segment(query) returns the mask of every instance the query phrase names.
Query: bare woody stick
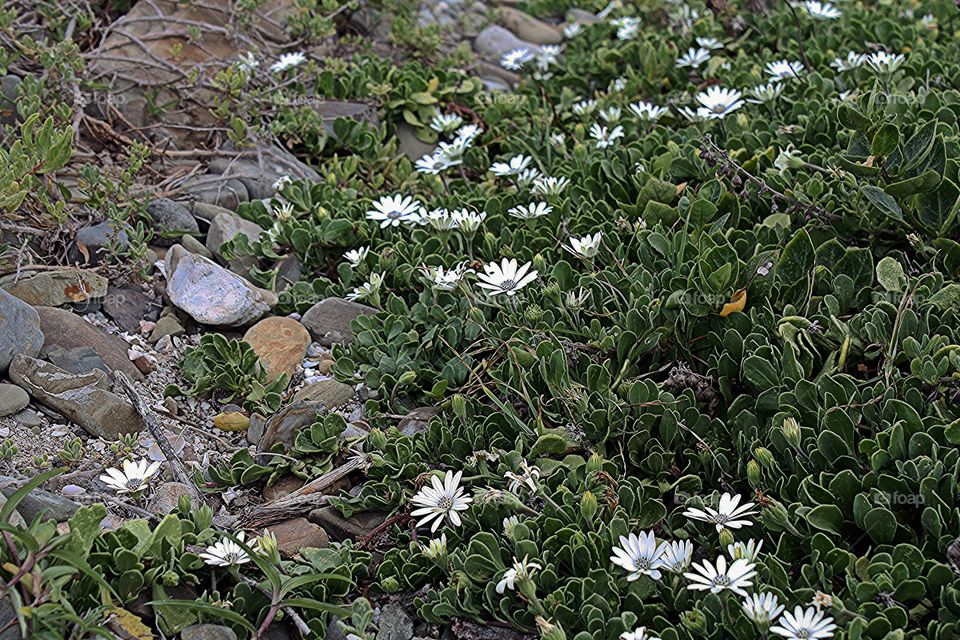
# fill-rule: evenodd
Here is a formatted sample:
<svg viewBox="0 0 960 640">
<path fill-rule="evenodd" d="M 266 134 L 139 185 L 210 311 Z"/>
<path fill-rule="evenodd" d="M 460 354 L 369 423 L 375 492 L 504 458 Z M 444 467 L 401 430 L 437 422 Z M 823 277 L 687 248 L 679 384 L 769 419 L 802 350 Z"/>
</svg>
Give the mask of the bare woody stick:
<svg viewBox="0 0 960 640">
<path fill-rule="evenodd" d="M 184 484 L 187 488 L 192 502 L 198 503 L 202 501 L 200 493 L 187 470 L 170 445 L 166 437 L 162 433 L 155 414 L 147 406 L 143 399 L 138 393 L 129 378 L 122 372 L 116 370 L 115 375 L 117 383 L 123 390 L 142 419 L 170 465 L 178 482 Z"/>
</svg>

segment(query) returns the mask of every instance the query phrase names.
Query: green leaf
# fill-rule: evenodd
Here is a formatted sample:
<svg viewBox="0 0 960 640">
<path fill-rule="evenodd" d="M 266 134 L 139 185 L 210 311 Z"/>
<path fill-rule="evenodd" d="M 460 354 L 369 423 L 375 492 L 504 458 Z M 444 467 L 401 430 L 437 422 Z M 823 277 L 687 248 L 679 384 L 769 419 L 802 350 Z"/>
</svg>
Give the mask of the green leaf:
<svg viewBox="0 0 960 640">
<path fill-rule="evenodd" d="M 813 268 L 815 263 L 815 248 L 806 229 L 802 229 L 794 235 L 793 239 L 786 245 L 781 255 L 777 268 L 778 277 L 789 285 L 806 279 Z"/>
<path fill-rule="evenodd" d="M 811 525 L 817 529 L 838 535 L 841 535 L 841 527 L 844 519 L 841 511 L 836 505 L 819 505 L 806 513 L 806 519 Z"/>
<path fill-rule="evenodd" d="M 881 189 L 872 185 L 863 185 L 860 190 L 866 198 L 883 213 L 887 216 L 899 222 L 904 222 L 902 210 L 896 200 Z"/>
<path fill-rule="evenodd" d="M 887 256 L 879 261 L 876 266 L 876 271 L 877 279 L 881 286 L 888 292 L 902 292 L 908 283 L 903 268 L 897 260 L 890 256 Z"/>
<path fill-rule="evenodd" d="M 895 150 L 899 142 L 899 132 L 895 124 L 887 123 L 880 127 L 874 135 L 871 144 L 871 151 L 874 156 L 883 157 L 887 156 Z"/>
<path fill-rule="evenodd" d="M 217 606 L 197 600 L 188 601 L 167 599 L 168 600 L 152 600 L 145 605 L 153 607 L 179 608 L 186 609 L 192 612 L 205 614 L 213 620 L 224 620 L 238 625 L 251 632 L 255 631 L 255 627 L 242 615 L 232 610 Z"/>
</svg>

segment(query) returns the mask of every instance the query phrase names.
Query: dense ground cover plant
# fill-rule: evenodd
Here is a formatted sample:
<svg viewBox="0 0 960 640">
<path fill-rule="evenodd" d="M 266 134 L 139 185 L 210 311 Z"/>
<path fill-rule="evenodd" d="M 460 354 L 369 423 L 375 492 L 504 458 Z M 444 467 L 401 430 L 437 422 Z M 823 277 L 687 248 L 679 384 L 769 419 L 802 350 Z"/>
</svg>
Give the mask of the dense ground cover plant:
<svg viewBox="0 0 960 640">
<path fill-rule="evenodd" d="M 959 632 L 960 588 L 954 539 L 960 534 L 957 483 L 960 466 L 960 175 L 957 10 L 951 1 L 909 3 L 712 4 L 659 2 L 591 7 L 603 15 L 597 25 L 567 25 L 564 46 L 509 52 L 501 62 L 524 76 L 515 94 L 488 94 L 457 69 L 356 59 L 333 71 L 291 65 L 298 90 L 331 98 L 372 100 L 383 119 L 379 127 L 339 121 L 332 135 L 295 112 L 278 113 L 271 130 L 314 160 L 326 182 L 283 181 L 273 202 L 241 205 L 240 213 L 271 231 L 257 244 L 236 239 L 224 254 L 255 256 L 251 277 L 271 287 L 275 260 L 294 254 L 304 267 L 304 278 L 284 293 L 277 312 L 301 312 L 330 294 L 357 300 L 380 309 L 355 321 L 353 342 L 336 348 L 335 376 L 376 392 L 365 408 L 371 435 L 342 447 L 336 438 L 346 425 L 333 415 L 302 431 L 288 457 L 259 466 L 247 450 L 208 474 L 212 485 L 250 484 L 288 472 L 310 479 L 329 471 L 337 457 L 366 456 L 365 481 L 359 491 L 330 499 L 346 516 L 373 510 L 394 516 L 375 567 L 367 552 L 348 544 L 283 565 L 239 539 L 221 542 L 203 516 L 184 507 L 167 535 L 140 524 L 84 542 L 89 566 L 71 557 L 51 576 L 85 575 L 60 602 L 86 612 L 96 605 L 87 584 L 109 575 L 116 603 L 145 590 L 172 611 L 181 609 L 156 591 L 231 564 L 230 596 L 212 592 L 191 613 L 243 628 L 277 608 L 241 576 L 257 576 L 277 592 L 295 591 L 307 622 L 319 634 L 333 605 L 353 604 L 354 632 L 364 638 L 370 616 L 354 587 L 363 580 L 366 595 L 405 597 L 428 623 L 464 618 L 557 640 L 737 638 L 952 638 Z M 184 364 L 198 392 L 223 388 L 259 405 L 275 403 L 244 343 L 209 336 Z M 438 150 L 414 162 L 397 155 L 393 134 L 403 121 Z M 442 409 L 422 433 L 407 436 L 395 429 L 395 417 L 424 404 Z M 530 7 L 550 14 L 567 6 L 544 0 Z M 189 549 L 208 544 L 206 563 Z M 52 531 L 30 534 L 48 546 Z M 79 526 L 64 545 L 85 539 Z"/>
</svg>

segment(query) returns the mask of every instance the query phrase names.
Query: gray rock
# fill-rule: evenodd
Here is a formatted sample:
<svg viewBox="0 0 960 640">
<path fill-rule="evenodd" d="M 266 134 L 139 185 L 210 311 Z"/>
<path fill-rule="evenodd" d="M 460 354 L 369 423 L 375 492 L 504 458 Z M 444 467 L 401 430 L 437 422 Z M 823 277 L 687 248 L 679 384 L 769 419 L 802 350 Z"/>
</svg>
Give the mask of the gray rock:
<svg viewBox="0 0 960 640">
<path fill-rule="evenodd" d="M 44 357 L 55 365 L 72 374 L 85 374 L 100 370 L 109 375 L 111 370 L 97 353 L 90 346 L 81 346 L 68 349 L 53 347 L 44 350 Z"/>
<path fill-rule="evenodd" d="M 142 379 L 143 375 L 130 360 L 128 354 L 129 344 L 117 336 L 106 333 L 82 318 L 68 311 L 51 307 L 40 306 L 35 308 L 39 315 L 41 328 L 45 336 L 45 341 L 40 353 L 41 357 L 46 357 L 57 348 L 66 351 L 82 347 L 91 348 L 107 366 L 109 370 L 119 370 L 134 380 Z"/>
<path fill-rule="evenodd" d="M 122 434 L 139 432 L 145 425 L 131 404 L 124 399 L 104 388 L 104 374 L 100 371 L 83 375 L 74 375 L 52 364 L 22 355 L 17 355 L 10 366 L 9 376 L 13 382 L 23 388 L 38 402 L 60 413 L 83 428 L 93 436 L 114 439 Z"/>
<path fill-rule="evenodd" d="M 222 258 L 220 251 L 222 245 L 237 236 L 242 234 L 252 243 L 256 242 L 264 231 L 260 226 L 235 214 L 227 212 L 219 214 L 211 221 L 206 240 L 206 248 L 215 255 Z"/>
<path fill-rule="evenodd" d="M 190 203 L 188 207 L 190 211 L 198 221 L 203 221 L 209 224 L 218 215 L 222 213 L 233 213 L 230 210 L 220 206 L 200 201 L 195 201 Z"/>
<path fill-rule="evenodd" d="M 411 411 L 400 420 L 397 427 L 404 435 L 411 436 L 416 434 L 425 432 L 432 417 L 439 415 L 442 411 L 437 407 L 427 406 L 425 407 L 419 407 Z"/>
<path fill-rule="evenodd" d="M 413 633 L 413 623 L 401 605 L 393 603 L 383 606 L 378 621 L 378 631 L 376 636 L 376 640 L 411 640 Z"/>
<path fill-rule="evenodd" d="M 17 90 L 22 81 L 20 77 L 13 75 L 5 75 L 0 80 L 0 124 L 4 124 L 15 125 L 19 118 L 17 104 Z M 4 638 L 1 634 L 0 638 Z"/>
<path fill-rule="evenodd" d="M 283 451 L 288 450 L 292 445 L 297 432 L 301 429 L 312 424 L 322 415 L 326 412 L 326 408 L 320 402 L 298 401 L 293 401 L 268 419 L 264 427 L 264 432 L 257 446 L 258 454 L 257 459 L 258 463 L 264 464 L 270 461 L 271 457 L 265 454 L 271 452 L 276 445 L 281 445 Z"/>
<path fill-rule="evenodd" d="M 362 315 L 372 315 L 377 313 L 377 309 L 359 303 L 338 298 L 327 298 L 313 305 L 303 316 L 301 322 L 310 332 L 314 340 L 325 346 L 330 346 L 334 343 L 348 343 L 352 338 L 351 322 L 356 318 Z"/>
<path fill-rule="evenodd" d="M 342 621 L 336 617 L 331 617 L 326 629 L 325 640 L 348 640 L 347 632 Z"/>
<path fill-rule="evenodd" d="M 149 503 L 149 510 L 155 513 L 162 514 L 168 514 L 174 512 L 177 508 L 180 497 L 184 495 L 190 496 L 192 489 L 185 484 L 178 482 L 166 482 L 157 487 L 155 492 Z"/>
<path fill-rule="evenodd" d="M 250 200 L 268 198 L 276 192 L 272 185 L 282 176 L 287 175 L 295 179 L 305 179 L 311 181 L 319 181 L 320 177 L 315 170 L 303 163 L 288 151 L 276 145 L 264 145 L 248 151 L 242 156 L 225 155 L 213 159 L 208 165 L 209 175 L 218 175 L 225 179 L 233 179 L 243 184 Z M 221 151 L 235 148 L 231 142 L 221 147 Z"/>
<path fill-rule="evenodd" d="M 33 306 L 59 306 L 71 303 L 78 303 L 90 299 L 102 298 L 107 294 L 108 281 L 105 277 L 88 270 L 68 268 L 60 270 L 41 272 L 13 282 L 7 282 L 2 286 L 7 292 Z"/>
<path fill-rule="evenodd" d="M 17 610 L 13 604 L 10 596 L 8 595 L 0 599 L 0 627 L 6 630 L 0 633 L 0 640 L 22 640 L 22 635 L 17 617 Z"/>
<path fill-rule="evenodd" d="M 167 336 L 176 336 L 185 334 L 185 329 L 174 314 L 163 314 L 158 320 L 154 328 L 151 332 L 148 342 L 152 344 L 156 344 L 163 338 Z"/>
<path fill-rule="evenodd" d="M 75 241 L 70 247 L 68 255 L 72 262 L 94 266 L 99 264 L 110 254 L 113 249 L 126 250 L 129 246 L 129 237 L 125 230 L 119 227 L 113 222 L 105 221 L 100 223 L 82 228 L 76 234 Z"/>
<path fill-rule="evenodd" d="M 264 316 L 277 301 L 276 294 L 256 287 L 241 277 L 207 259 L 188 252 L 181 245 L 174 245 L 166 254 L 167 294 L 174 305 L 186 312 L 199 323 L 220 326 L 240 326 L 250 324 Z"/>
<path fill-rule="evenodd" d="M 333 379 L 325 379 L 306 385 L 294 395 L 294 401 L 320 402 L 327 409 L 337 408 L 349 402 L 354 397 L 354 390 L 351 386 Z"/>
<path fill-rule="evenodd" d="M 18 425 L 22 427 L 30 428 L 42 425 L 44 421 L 43 417 L 38 413 L 31 409 L 25 409 L 12 417 L 13 421 Z"/>
<path fill-rule="evenodd" d="M 539 45 L 523 40 L 501 26 L 491 25 L 479 33 L 473 43 L 473 48 L 478 54 L 496 62 L 508 51 L 519 48 L 526 48 L 533 54 L 538 54 L 542 51 Z"/>
<path fill-rule="evenodd" d="M 112 319 L 121 330 L 131 333 L 138 333 L 140 329 L 140 320 L 152 321 L 158 317 L 161 306 L 158 301 L 137 287 L 115 287 L 111 288 L 103 300 L 103 312 Z"/>
<path fill-rule="evenodd" d="M 211 180 L 211 176 L 199 176 L 195 179 L 187 181 L 183 187 L 193 198 L 200 202 L 225 208 L 232 211 L 236 209 L 239 203 L 248 201 L 249 197 L 246 187 L 243 182 L 236 179 Z"/>
<path fill-rule="evenodd" d="M 274 289 L 278 292 L 282 292 L 300 280 L 302 276 L 302 266 L 298 258 L 294 254 L 280 259 L 275 266 L 278 270 Z"/>
<path fill-rule="evenodd" d="M 570 8 L 566 14 L 566 21 L 569 22 L 585 25 L 600 24 L 604 22 L 603 19 L 588 11 L 577 8 Z"/>
<path fill-rule="evenodd" d="M 45 339 L 40 326 L 39 315 L 33 307 L 0 288 L 0 374 L 6 371 L 13 357 L 21 353 L 32 357 L 38 355 Z"/>
<path fill-rule="evenodd" d="M 430 155 L 435 151 L 435 146 L 424 142 L 418 139 L 414 128 L 406 123 L 400 123 L 397 127 L 396 136 L 399 142 L 399 151 L 412 161 L 419 159 L 425 155 Z"/>
<path fill-rule="evenodd" d="M 212 624 L 200 624 L 187 627 L 180 632 L 180 640 L 237 640 L 237 636 L 233 630 L 225 626 Z"/>
<path fill-rule="evenodd" d="M 0 417 L 7 416 L 18 412 L 26 408 L 29 403 L 29 395 L 22 388 L 12 384 L 0 383 Z"/>
<path fill-rule="evenodd" d="M 208 250 L 206 246 L 195 237 L 185 233 L 180 240 L 180 244 L 186 249 L 192 253 L 205 257 L 212 260 L 214 257 L 213 253 Z"/>
<path fill-rule="evenodd" d="M 36 488 L 29 493 L 17 506 L 17 510 L 26 522 L 31 522 L 36 518 L 53 519 L 58 522 L 66 521 L 76 512 L 80 505 L 62 496 L 42 489 Z M 0 476 L 0 490 L 6 498 L 10 498 L 20 487 L 23 483 L 13 478 L 5 476 Z"/>
<path fill-rule="evenodd" d="M 146 211 L 157 227 L 154 231 L 154 244 L 165 247 L 171 246 L 176 243 L 179 237 L 184 234 L 199 234 L 198 224 L 189 210 L 184 205 L 165 198 L 160 198 L 152 201 L 146 206 Z"/>
<path fill-rule="evenodd" d="M 325 127 L 329 133 L 334 134 L 333 123 L 340 118 L 346 118 L 371 125 L 375 127 L 379 126 L 379 119 L 375 105 L 358 102 L 331 100 L 324 100 L 314 104 L 314 110 L 321 118 Z"/>
</svg>

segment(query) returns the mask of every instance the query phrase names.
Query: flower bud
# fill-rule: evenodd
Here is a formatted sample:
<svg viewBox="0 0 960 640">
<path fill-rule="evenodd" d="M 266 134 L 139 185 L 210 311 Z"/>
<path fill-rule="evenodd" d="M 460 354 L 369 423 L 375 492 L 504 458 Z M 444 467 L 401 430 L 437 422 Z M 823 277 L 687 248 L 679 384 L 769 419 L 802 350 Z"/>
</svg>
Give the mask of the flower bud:
<svg viewBox="0 0 960 640">
<path fill-rule="evenodd" d="M 386 593 L 392 593 L 397 591 L 400 586 L 398 581 L 395 577 L 391 576 L 382 580 L 380 584 L 381 589 Z"/>
<path fill-rule="evenodd" d="M 747 465 L 746 469 L 748 481 L 753 488 L 760 487 L 761 477 L 761 470 L 759 464 L 754 460 L 750 460 Z"/>
<path fill-rule="evenodd" d="M 451 400 L 451 405 L 455 416 L 465 423 L 467 415 L 467 405 L 465 397 L 460 394 L 455 394 Z"/>
<path fill-rule="evenodd" d="M 784 419 L 782 428 L 785 438 L 792 447 L 799 448 L 801 437 L 801 432 L 799 424 L 796 419 L 791 416 Z"/>
<path fill-rule="evenodd" d="M 384 433 L 378 429 L 372 429 L 366 439 L 366 443 L 369 445 L 371 449 L 381 451 L 387 446 L 387 439 Z"/>
<path fill-rule="evenodd" d="M 397 387 L 408 385 L 412 383 L 416 380 L 417 375 L 415 371 L 405 371 L 400 377 L 397 381 Z"/>
<path fill-rule="evenodd" d="M 540 633 L 541 640 L 566 640 L 566 636 L 561 626 L 553 623 L 538 615 L 535 619 L 536 624 Z"/>
<path fill-rule="evenodd" d="M 601 471 L 603 467 L 604 461 L 603 457 L 598 454 L 599 453 L 592 453 L 587 462 L 587 471 L 590 473 L 595 473 Z"/>
<path fill-rule="evenodd" d="M 777 467 L 776 462 L 770 450 L 764 447 L 758 447 L 754 449 L 754 455 L 759 462 L 764 468 L 771 469 L 776 469 Z"/>
<path fill-rule="evenodd" d="M 583 495 L 580 502 L 580 510 L 582 517 L 587 521 L 591 523 L 597 512 L 599 507 L 596 496 L 591 491 L 586 491 Z"/>
<path fill-rule="evenodd" d="M 533 257 L 532 262 L 533 268 L 542 273 L 546 271 L 548 266 L 546 260 L 542 254 L 538 254 Z"/>
<path fill-rule="evenodd" d="M 775 531 L 781 531 L 789 526 L 789 515 L 783 504 L 771 498 L 766 498 L 767 505 L 762 511 L 760 515 L 760 520 L 769 528 Z"/>
<path fill-rule="evenodd" d="M 681 613 L 681 621 L 684 627 L 694 635 L 702 635 L 702 633 L 706 628 L 706 620 L 702 612 L 697 609 L 692 609 Z"/>
<path fill-rule="evenodd" d="M 721 546 L 725 547 L 734 543 L 734 537 L 731 531 L 724 526 L 719 533 L 719 541 Z"/>
</svg>

